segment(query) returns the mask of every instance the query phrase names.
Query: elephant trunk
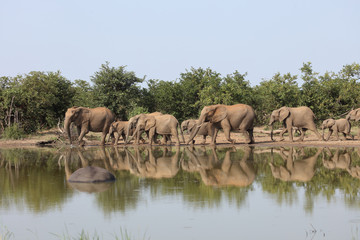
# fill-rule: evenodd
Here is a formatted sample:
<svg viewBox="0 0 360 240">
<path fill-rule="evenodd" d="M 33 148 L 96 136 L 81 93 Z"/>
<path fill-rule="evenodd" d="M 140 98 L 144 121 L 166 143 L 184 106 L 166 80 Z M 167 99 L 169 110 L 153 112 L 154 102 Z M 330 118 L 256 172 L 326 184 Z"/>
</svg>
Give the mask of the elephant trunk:
<svg viewBox="0 0 360 240">
<path fill-rule="evenodd" d="M 324 139 L 324 132 L 325 128 L 323 124 L 322 126 L 322 139 Z"/>
<path fill-rule="evenodd" d="M 271 125 L 271 131 L 270 136 L 272 141 L 274 141 L 273 136 L 273 122 Z"/>
<path fill-rule="evenodd" d="M 190 137 L 187 143 L 188 144 L 192 141 L 197 134 L 200 129 L 202 125 L 205 121 L 205 117 L 203 116 L 201 116 L 193 128 L 193 129 L 190 134 Z"/>
<path fill-rule="evenodd" d="M 69 139 L 70 143 L 71 144 L 72 144 L 71 131 L 70 129 L 71 121 L 70 119 L 66 118 L 64 122 L 64 129 Z"/>
</svg>

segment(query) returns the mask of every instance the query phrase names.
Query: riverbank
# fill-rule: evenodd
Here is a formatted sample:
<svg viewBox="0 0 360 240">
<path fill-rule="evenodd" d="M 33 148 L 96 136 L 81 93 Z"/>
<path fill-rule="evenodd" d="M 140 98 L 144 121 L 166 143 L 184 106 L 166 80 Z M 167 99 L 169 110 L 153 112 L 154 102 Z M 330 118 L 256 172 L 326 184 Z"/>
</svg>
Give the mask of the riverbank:
<svg viewBox="0 0 360 240">
<path fill-rule="evenodd" d="M 279 138 L 279 134 L 273 136 L 276 141 L 272 141 L 269 135 L 269 130 L 263 127 L 256 127 L 254 130 L 255 144 L 251 144 L 254 146 L 266 147 L 289 146 L 301 146 L 332 147 L 360 147 L 360 139 L 355 135 L 355 140 L 337 141 L 334 134 L 331 137 L 329 141 L 319 141 L 314 133 L 307 131 L 304 141 L 301 142 L 295 141 L 299 138 L 295 135 L 294 142 L 288 142 L 288 136 L 285 136 L 285 141 L 277 141 Z M 22 139 L 16 140 L 0 139 L 0 148 L 38 147 L 40 143 L 48 143 L 42 145 L 50 145 L 59 147 L 69 145 L 68 140 L 63 136 L 59 134 L 58 130 L 55 128 L 50 130 L 42 131 L 34 135 L 30 135 Z M 86 140 L 86 146 L 95 146 L 100 145 L 101 133 L 93 133 L 91 132 L 86 135 L 85 142 Z M 236 140 L 235 146 L 244 146 L 244 138 L 242 134 L 231 132 L 231 138 Z M 219 132 L 217 139 L 217 146 L 231 145 L 226 139 L 223 132 Z M 197 136 L 195 139 L 195 145 L 201 145 L 202 140 L 202 136 Z M 210 145 L 211 137 L 208 136 L 205 145 Z M 123 141 L 120 139 L 118 147 L 124 146 Z M 184 136 L 186 141 L 188 139 L 189 135 L 185 134 Z M 358 129 L 354 129 L 353 134 L 357 133 Z M 339 139 L 343 139 L 342 133 Z"/>
</svg>

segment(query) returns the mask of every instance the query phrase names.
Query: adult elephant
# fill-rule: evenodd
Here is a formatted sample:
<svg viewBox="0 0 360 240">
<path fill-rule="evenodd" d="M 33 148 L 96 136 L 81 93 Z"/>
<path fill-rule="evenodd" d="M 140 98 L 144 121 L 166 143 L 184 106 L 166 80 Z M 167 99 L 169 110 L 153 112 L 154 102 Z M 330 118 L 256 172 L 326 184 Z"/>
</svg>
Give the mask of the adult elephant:
<svg viewBox="0 0 360 240">
<path fill-rule="evenodd" d="M 152 145 L 156 135 L 163 135 L 163 139 L 166 143 L 166 138 L 170 135 L 174 137 L 176 141 L 176 145 L 180 145 L 177 128 L 180 126 L 177 120 L 174 116 L 167 114 L 161 115 L 157 115 L 141 114 L 138 120 L 137 126 L 134 133 L 138 136 L 140 135 L 142 131 L 149 131 L 149 137 L 150 145 Z M 181 128 L 180 130 L 183 142 L 185 142 Z"/>
<path fill-rule="evenodd" d="M 127 144 L 132 139 L 131 135 L 132 136 L 130 132 L 132 131 L 134 132 L 137 126 L 138 121 L 141 115 L 143 114 L 139 114 L 134 116 L 129 119 L 128 124 L 126 131 L 126 139 L 125 143 Z M 139 132 L 140 135 L 134 135 L 135 139 L 135 144 L 139 144 L 138 143 L 141 137 L 142 132 Z M 154 113 L 144 114 L 146 115 L 153 116 L 162 115 L 162 113 L 160 112 L 152 112 Z"/>
<path fill-rule="evenodd" d="M 199 131 L 201 127 L 205 122 L 209 122 L 214 124 L 214 135 L 213 133 L 211 144 L 215 146 L 216 137 L 219 129 L 223 129 L 226 139 L 233 144 L 236 141 L 230 138 L 230 131 L 235 131 L 243 133 L 246 138 L 247 138 L 246 143 L 254 143 L 253 130 L 253 126 L 255 118 L 255 113 L 252 107 L 246 104 L 226 105 L 219 104 L 217 105 L 205 106 L 202 110 L 200 116 L 188 141 L 187 144 L 191 142 Z"/>
<path fill-rule="evenodd" d="M 360 119 L 360 108 L 359 108 L 352 110 L 346 115 L 346 119 L 350 121 L 359 121 Z M 360 139 L 360 131 L 359 129 L 358 136 Z"/>
<path fill-rule="evenodd" d="M 334 131 L 335 133 L 336 139 L 339 140 L 339 136 L 338 134 L 339 132 L 343 133 L 345 139 L 343 140 L 346 140 L 346 136 L 349 136 L 353 141 L 354 137 L 351 133 L 351 126 L 350 122 L 346 119 L 336 119 L 338 120 L 331 119 L 327 119 L 325 120 L 324 120 L 321 126 L 322 128 L 322 135 L 324 138 L 324 132 L 325 128 L 328 128 L 329 129 L 329 133 L 325 139 L 327 142 Z"/>
<path fill-rule="evenodd" d="M 203 137 L 202 145 L 203 144 L 205 144 L 206 140 L 206 138 L 208 135 L 212 137 L 214 133 L 215 129 L 213 124 L 209 122 L 204 122 L 201 126 L 197 134 L 198 135 L 202 135 Z M 196 125 L 197 120 L 193 119 L 189 119 L 184 121 L 181 124 L 181 128 L 183 132 L 187 130 L 190 135 Z M 193 139 L 193 143 L 195 142 Z"/>
<path fill-rule="evenodd" d="M 293 127 L 300 129 L 301 135 L 299 141 L 303 141 L 305 134 L 306 130 L 310 130 L 314 132 L 320 140 L 324 140 L 323 139 L 317 130 L 314 120 L 315 116 L 311 109 L 305 106 L 297 107 L 287 107 L 285 106 L 273 111 L 271 115 L 269 124 L 271 127 L 271 138 L 274 142 L 273 135 L 273 125 L 275 121 L 279 121 L 283 123 L 284 127 L 283 131 L 279 134 L 281 138 L 280 141 L 284 141 L 283 135 L 285 132 L 289 132 L 289 139 L 292 143 L 293 139 L 293 133 L 292 131 Z"/>
<path fill-rule="evenodd" d="M 105 144 L 105 139 L 108 132 L 111 124 L 115 119 L 115 115 L 108 109 L 104 107 L 91 108 L 79 107 L 72 107 L 67 110 L 65 116 L 64 127 L 67 134 L 69 138 L 70 144 L 72 144 L 70 129 L 70 124 L 74 123 L 77 128 L 79 135 L 78 142 L 79 140 L 79 145 L 84 145 L 83 138 L 89 131 L 96 132 L 102 132 L 101 146 Z"/>
</svg>

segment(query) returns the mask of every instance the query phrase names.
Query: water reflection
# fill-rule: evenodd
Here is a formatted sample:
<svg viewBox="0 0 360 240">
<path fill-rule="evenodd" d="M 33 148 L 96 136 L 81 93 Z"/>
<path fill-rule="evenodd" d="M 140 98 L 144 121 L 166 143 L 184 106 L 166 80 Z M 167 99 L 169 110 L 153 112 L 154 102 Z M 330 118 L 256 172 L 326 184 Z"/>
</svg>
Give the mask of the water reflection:
<svg viewBox="0 0 360 240">
<path fill-rule="evenodd" d="M 309 157 L 304 157 L 305 153 L 303 148 L 299 151 L 294 150 L 294 147 L 290 147 L 288 151 L 283 148 L 277 151 L 283 160 L 283 164 L 277 167 L 274 163 L 274 158 L 272 152 L 272 160 L 269 164 L 274 177 L 283 181 L 298 181 L 305 182 L 310 181 L 313 177 L 315 173 L 315 165 L 317 161 L 319 155 L 321 154 L 322 150 L 320 147 L 315 154 Z"/>
<path fill-rule="evenodd" d="M 358 198 L 360 186 L 360 150 L 351 148 L 302 148 L 298 147 L 278 148 L 255 148 L 245 147 L 237 148 L 225 147 L 221 148 L 201 147 L 141 147 L 100 147 L 57 149 L 0 149 L 0 207 L 8 207 L 12 205 L 24 205 L 35 212 L 46 211 L 63 206 L 68 199 L 76 197 L 77 191 L 95 192 L 96 205 L 106 213 L 117 211 L 125 212 L 143 203 L 147 197 L 143 192 L 150 192 L 150 196 L 154 198 L 166 196 L 182 196 L 183 201 L 196 208 L 219 206 L 222 201 L 227 201 L 240 207 L 244 205 L 251 191 L 262 191 L 276 199 L 278 204 L 295 204 L 298 200 L 299 189 L 304 189 L 306 200 L 304 208 L 308 211 L 312 211 L 315 197 L 323 196 L 330 200 L 337 190 L 343 192 L 345 202 L 352 207 L 360 208 L 360 202 Z M 69 183 L 65 180 L 77 169 L 85 166 L 96 166 L 104 168 L 113 173 L 117 179 L 115 183 L 108 185 L 79 186 Z"/>
<path fill-rule="evenodd" d="M 250 185 L 254 181 L 255 177 L 255 171 L 253 165 L 249 158 L 252 157 L 253 149 L 249 147 L 245 147 L 243 157 L 240 159 L 231 159 L 231 153 L 236 153 L 236 149 L 227 149 L 224 156 L 222 162 L 219 158 L 214 147 L 211 150 L 211 154 L 206 154 L 206 150 L 202 150 L 202 154 L 194 148 L 188 147 L 184 149 L 189 158 L 189 161 L 183 162 L 182 166 L 184 170 L 192 172 L 199 172 L 202 180 L 205 185 L 218 186 L 233 186 L 244 187 Z"/>
</svg>

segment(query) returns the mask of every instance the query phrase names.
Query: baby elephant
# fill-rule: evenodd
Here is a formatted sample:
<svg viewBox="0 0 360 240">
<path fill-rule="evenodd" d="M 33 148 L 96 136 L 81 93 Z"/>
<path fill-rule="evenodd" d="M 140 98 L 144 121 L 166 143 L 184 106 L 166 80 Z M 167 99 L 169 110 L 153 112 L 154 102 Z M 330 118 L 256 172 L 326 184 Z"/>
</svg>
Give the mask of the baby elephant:
<svg viewBox="0 0 360 240">
<path fill-rule="evenodd" d="M 109 130 L 109 140 L 110 138 L 110 137 L 114 137 L 114 134 L 116 131 L 117 135 L 115 135 L 115 141 L 114 145 L 117 145 L 119 139 L 121 135 L 123 139 L 125 142 L 126 136 L 126 130 L 128 126 L 128 121 L 117 121 L 112 123 Z M 132 131 L 129 133 L 132 134 Z"/>
<path fill-rule="evenodd" d="M 350 122 L 346 119 L 340 119 L 336 120 L 332 119 L 328 119 L 322 122 L 322 134 L 324 137 L 324 129 L 327 128 L 329 129 L 329 133 L 325 139 L 327 142 L 334 131 L 335 131 L 335 135 L 337 140 L 339 140 L 339 136 L 338 134 L 339 132 L 343 133 L 346 141 L 346 135 L 350 136 L 353 141 L 354 137 L 351 133 L 351 126 Z"/>
</svg>

